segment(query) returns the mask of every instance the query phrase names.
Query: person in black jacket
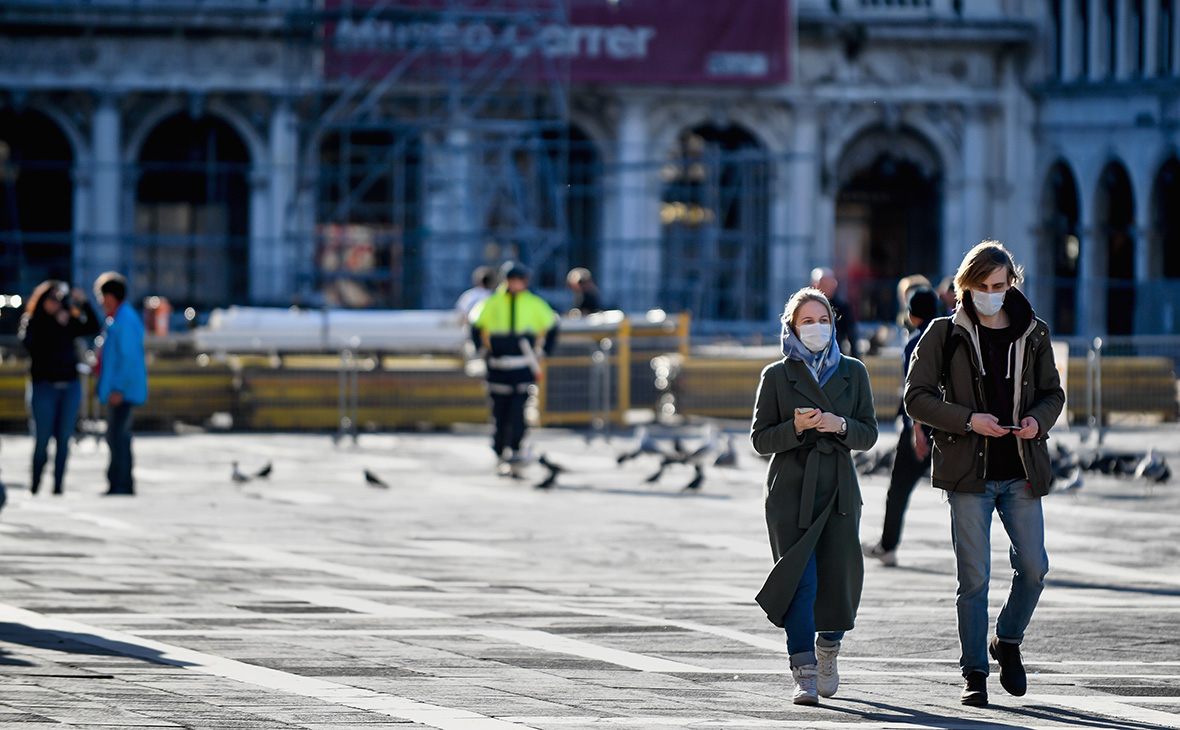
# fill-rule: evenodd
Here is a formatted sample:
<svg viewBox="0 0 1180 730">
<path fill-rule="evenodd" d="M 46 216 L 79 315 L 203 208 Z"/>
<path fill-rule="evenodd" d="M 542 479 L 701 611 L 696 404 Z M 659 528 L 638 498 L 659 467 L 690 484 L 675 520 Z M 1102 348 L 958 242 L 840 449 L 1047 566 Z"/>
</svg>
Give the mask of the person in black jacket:
<svg viewBox="0 0 1180 730">
<path fill-rule="evenodd" d="M 56 439 L 54 478 L 54 494 L 62 494 L 70 437 L 73 433 L 82 396 L 77 367 L 78 363 L 74 340 L 79 337 L 92 337 L 100 332 L 101 323 L 81 289 L 70 290 L 64 282 L 49 280 L 37 286 L 31 296 L 21 323 L 19 336 L 30 355 L 30 382 L 28 390 L 28 405 L 35 444 L 33 454 L 30 490 L 34 495 L 38 491 L 43 470 L 48 460 L 48 446 L 51 438 Z"/>
</svg>

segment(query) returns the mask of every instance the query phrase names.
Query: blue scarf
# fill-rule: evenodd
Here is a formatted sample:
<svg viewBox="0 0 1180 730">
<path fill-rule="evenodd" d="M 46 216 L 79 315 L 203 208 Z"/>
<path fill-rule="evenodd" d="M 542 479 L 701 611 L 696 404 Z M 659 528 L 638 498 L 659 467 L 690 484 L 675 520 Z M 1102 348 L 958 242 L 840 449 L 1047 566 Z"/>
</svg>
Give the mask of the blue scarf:
<svg viewBox="0 0 1180 730">
<path fill-rule="evenodd" d="M 827 346 L 818 353 L 813 353 L 804 346 L 802 342 L 786 322 L 783 322 L 781 339 L 782 345 L 782 353 L 786 359 L 800 361 L 804 363 L 813 375 L 820 386 L 825 385 L 835 371 L 841 359 L 841 354 L 836 342 L 834 325 L 832 329 L 832 336 Z"/>
</svg>

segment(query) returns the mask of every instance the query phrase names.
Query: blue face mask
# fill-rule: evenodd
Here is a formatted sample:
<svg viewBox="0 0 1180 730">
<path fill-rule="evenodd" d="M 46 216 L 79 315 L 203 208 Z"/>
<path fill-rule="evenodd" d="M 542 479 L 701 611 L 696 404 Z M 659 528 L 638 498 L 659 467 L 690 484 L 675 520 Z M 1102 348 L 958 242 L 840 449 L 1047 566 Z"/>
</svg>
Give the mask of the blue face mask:
<svg viewBox="0 0 1180 730">
<path fill-rule="evenodd" d="M 972 290 L 972 300 L 977 313 L 983 316 L 993 316 L 1001 310 L 1005 299 L 1006 291 L 995 293 L 987 293 L 976 290 Z"/>
</svg>

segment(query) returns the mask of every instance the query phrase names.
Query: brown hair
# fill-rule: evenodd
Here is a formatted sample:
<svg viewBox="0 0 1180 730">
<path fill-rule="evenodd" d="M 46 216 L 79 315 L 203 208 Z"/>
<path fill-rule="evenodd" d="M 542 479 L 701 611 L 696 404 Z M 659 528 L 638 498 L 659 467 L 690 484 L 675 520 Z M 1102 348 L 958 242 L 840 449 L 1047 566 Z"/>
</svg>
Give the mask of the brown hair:
<svg viewBox="0 0 1180 730">
<path fill-rule="evenodd" d="M 26 314 L 31 317 L 35 315 L 41 307 L 46 295 L 51 295 L 61 301 L 60 297 L 57 292 L 63 286 L 63 282 L 53 279 L 44 281 L 35 288 L 30 296 L 26 306 Z"/>
<path fill-rule="evenodd" d="M 1014 285 L 1024 281 L 1023 268 L 1016 264 L 1011 254 L 1000 241 L 988 239 L 981 242 L 971 249 L 964 258 L 954 277 L 954 284 L 957 301 L 963 302 L 964 293 L 982 284 L 997 268 L 1006 267 L 1008 271 L 1009 284 Z"/>
<path fill-rule="evenodd" d="M 789 325 L 794 332 L 794 319 L 799 308 L 808 301 L 817 301 L 823 304 L 827 310 L 834 326 L 835 320 L 834 312 L 828 299 L 823 292 L 815 288 L 808 286 L 801 289 L 794 293 L 787 302 L 781 320 L 785 324 Z"/>
</svg>

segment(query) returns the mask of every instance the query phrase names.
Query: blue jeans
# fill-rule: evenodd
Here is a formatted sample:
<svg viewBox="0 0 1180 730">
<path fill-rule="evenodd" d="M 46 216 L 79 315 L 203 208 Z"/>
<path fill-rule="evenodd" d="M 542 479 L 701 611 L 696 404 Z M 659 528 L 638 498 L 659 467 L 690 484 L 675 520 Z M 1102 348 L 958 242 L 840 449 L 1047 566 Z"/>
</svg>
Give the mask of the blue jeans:
<svg viewBox="0 0 1180 730">
<path fill-rule="evenodd" d="M 1044 578 L 1048 571 L 1048 559 L 1044 544 L 1044 529 L 1041 499 L 1032 495 L 1026 479 L 1003 481 L 987 481 L 985 494 L 951 493 L 949 498 L 952 542 L 956 557 L 958 585 L 956 605 L 961 651 L 960 666 L 964 676 L 973 671 L 988 673 L 989 664 L 986 649 L 988 629 L 988 591 L 991 564 L 990 533 L 993 510 L 998 512 L 1011 543 L 1009 555 L 1013 578 L 1009 594 L 1000 611 L 996 624 L 996 634 L 1001 641 L 1020 644 L 1044 586 Z"/>
<path fill-rule="evenodd" d="M 784 623 L 787 639 L 787 646 L 791 667 L 805 666 L 816 663 L 815 653 L 816 637 L 814 607 L 817 593 L 818 579 L 815 554 L 812 553 L 784 618 Z M 825 646 L 834 646 L 839 644 L 846 632 L 822 632 L 819 637 L 820 643 Z"/>
<path fill-rule="evenodd" d="M 58 382 L 33 382 L 28 390 L 28 407 L 32 416 L 31 427 L 34 443 L 30 492 L 37 493 L 43 471 L 48 461 L 48 446 L 51 439 L 56 440 L 54 472 L 54 492 L 61 494 L 69 451 L 69 439 L 73 435 L 82 395 L 79 380 Z"/>
<path fill-rule="evenodd" d="M 134 485 L 132 475 L 133 461 L 131 447 L 131 431 L 133 416 L 133 405 L 124 402 L 118 406 L 107 406 L 107 440 L 110 451 L 110 463 L 107 473 L 109 488 L 107 494 L 116 494 L 129 495 L 134 494 Z"/>
</svg>

